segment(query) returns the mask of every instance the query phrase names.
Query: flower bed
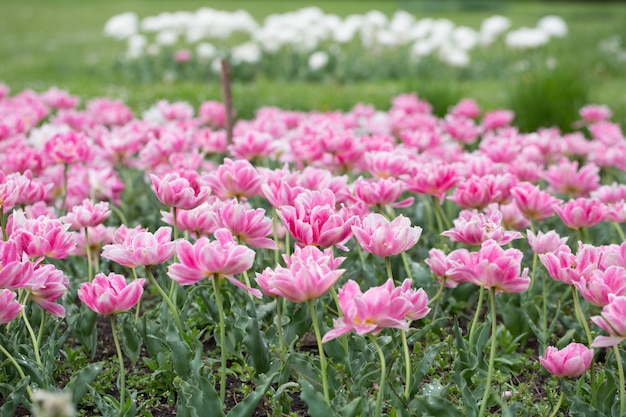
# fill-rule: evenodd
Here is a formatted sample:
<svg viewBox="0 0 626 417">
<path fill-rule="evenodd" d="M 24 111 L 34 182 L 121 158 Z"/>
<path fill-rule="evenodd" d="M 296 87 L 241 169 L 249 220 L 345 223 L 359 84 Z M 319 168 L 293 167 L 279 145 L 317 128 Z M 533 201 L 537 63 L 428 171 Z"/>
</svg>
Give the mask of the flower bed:
<svg viewBox="0 0 626 417">
<path fill-rule="evenodd" d="M 80 107 L 80 98 L 58 89 L 10 95 L 5 86 L 0 87 L 0 202 L 2 206 L 0 253 L 0 385 L 3 415 L 13 415 L 21 404 L 36 411 L 60 400 L 66 411 L 126 416 L 166 409 L 179 415 L 277 415 L 411 415 L 444 413 L 450 416 L 499 414 L 542 415 L 562 412 L 621 416 L 626 406 L 620 344 L 626 337 L 623 326 L 626 297 L 626 186 L 624 182 L 626 139 L 606 106 L 584 106 L 576 133 L 562 134 L 554 127 L 522 134 L 513 126 L 514 113 L 501 109 L 484 113 L 471 98 L 457 103 L 444 118 L 433 116 L 430 105 L 413 93 L 395 97 L 386 112 L 361 103 L 348 112 L 308 113 L 262 107 L 253 120 L 237 120 L 230 144 L 224 128 L 225 111 L 220 102 L 204 102 L 197 111 L 187 103 L 161 101 L 138 118 L 122 101 L 99 97 Z M 69 396 L 53 392 L 62 387 Z"/>
<path fill-rule="evenodd" d="M 245 11 L 230 12 L 206 8 L 195 11 L 166 12 L 140 19 L 133 11 L 110 17 L 103 30 L 106 36 L 126 42 L 127 48 L 120 60 L 125 72 L 138 78 L 169 79 L 191 78 L 202 79 L 219 76 L 221 58 L 228 58 L 238 79 L 250 79 L 260 75 L 275 79 L 313 79 L 330 78 L 342 81 L 369 79 L 400 79 L 429 71 L 433 67 L 471 68 L 468 73 L 506 73 L 506 69 L 532 64 L 545 67 L 545 57 L 539 57 L 537 63 L 533 55 L 519 52 L 542 48 L 554 38 L 564 38 L 568 31 L 567 24 L 559 16 L 545 16 L 533 27 L 511 28 L 512 22 L 504 16 L 493 16 L 484 20 L 478 29 L 457 25 L 449 19 L 418 18 L 405 11 L 397 11 L 390 19 L 380 11 L 372 10 L 362 15 L 354 14 L 345 18 L 311 7 L 287 13 L 270 15 L 261 24 Z M 472 66 L 472 55 L 478 58 L 478 63 Z"/>
</svg>

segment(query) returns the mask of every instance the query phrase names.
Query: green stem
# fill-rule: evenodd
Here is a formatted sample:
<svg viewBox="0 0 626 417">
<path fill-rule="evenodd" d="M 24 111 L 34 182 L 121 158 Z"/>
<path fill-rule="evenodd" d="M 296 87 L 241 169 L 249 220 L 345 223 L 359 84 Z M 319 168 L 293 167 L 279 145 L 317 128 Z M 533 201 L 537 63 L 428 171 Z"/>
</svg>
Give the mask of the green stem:
<svg viewBox="0 0 626 417">
<path fill-rule="evenodd" d="M 327 367 L 325 355 L 323 348 L 322 339 L 319 325 L 315 311 L 314 300 L 308 300 L 309 309 L 312 321 L 317 342 L 320 360 L 321 373 L 322 379 L 324 399 L 326 403 L 330 406 L 330 399 L 328 387 L 327 376 Z"/>
<path fill-rule="evenodd" d="M 531 278 L 530 285 L 528 291 L 529 294 L 532 294 L 532 290 L 534 286 L 536 273 L 538 256 L 534 251 L 533 254 L 533 258 L 532 265 Z"/>
<path fill-rule="evenodd" d="M 413 277 L 408 260 L 408 256 L 407 256 L 406 252 L 402 252 L 401 255 L 401 259 L 402 259 L 405 270 L 409 279 L 413 280 Z"/>
<path fill-rule="evenodd" d="M 277 211 L 275 207 L 273 207 L 272 210 L 272 218 L 273 228 L 272 226 L 274 242 L 275 241 L 277 246 L 275 251 L 274 252 L 274 257 L 276 266 L 278 266 L 280 262 L 280 249 L 278 243 L 279 242 L 278 237 L 278 220 Z"/>
<path fill-rule="evenodd" d="M 6 219 L 4 213 L 4 207 L 1 203 L 0 206 L 0 229 L 1 227 L 3 241 L 7 241 L 8 238 L 6 228 Z"/>
<path fill-rule="evenodd" d="M 494 372 L 495 356 L 497 345 L 497 329 L 496 316 L 495 287 L 490 289 L 491 329 L 491 346 L 489 359 L 487 380 L 484 394 L 481 403 L 481 405 L 478 416 L 483 417 L 485 414 L 487 404 L 491 391 L 491 384 Z"/>
<path fill-rule="evenodd" d="M 441 216 L 439 203 L 437 197 L 433 196 L 431 199 L 433 207 L 433 211 L 435 215 L 436 220 L 439 233 L 441 233 L 446 230 L 441 217 Z"/>
<path fill-rule="evenodd" d="M 386 376 L 386 363 L 384 355 L 374 336 L 370 336 L 372 343 L 376 349 L 378 353 L 381 366 L 381 376 L 379 384 L 379 389 L 376 402 L 376 409 L 375 416 L 380 417 L 382 414 L 382 399 L 383 395 Z"/>
<path fill-rule="evenodd" d="M 220 344 L 221 358 L 221 369 L 220 392 L 220 400 L 223 405 L 225 398 L 226 378 L 226 339 L 225 324 L 223 304 L 220 288 L 219 278 L 215 275 L 212 280 L 218 309 L 219 321 Z"/>
<path fill-rule="evenodd" d="M 470 352 L 472 352 L 474 335 L 477 323 L 479 319 L 480 313 L 482 309 L 482 305 L 484 300 L 484 295 L 485 289 L 481 286 L 479 289 L 479 297 L 476 310 L 470 327 L 469 336 L 469 348 Z"/>
<path fill-rule="evenodd" d="M 172 301 L 158 283 L 153 274 L 149 266 L 146 267 L 147 276 L 152 285 L 156 288 L 157 292 L 161 295 L 168 306 L 175 320 L 181 335 L 183 335 L 183 329 L 179 314 L 175 306 Z"/>
<path fill-rule="evenodd" d="M 576 288 L 572 285 L 571 287 L 572 291 L 572 296 L 574 301 L 575 309 L 576 314 L 579 322 L 583 327 L 585 331 L 588 343 L 587 345 L 590 349 L 593 341 L 591 334 L 590 329 L 583 313 Z M 590 382 L 592 397 L 592 405 L 596 405 L 596 397 L 595 374 L 595 363 L 592 357 L 590 368 Z"/>
<path fill-rule="evenodd" d="M 68 182 L 68 178 L 69 164 L 64 164 L 63 186 L 63 197 L 61 206 L 60 210 L 62 213 L 65 209 L 67 199 L 68 191 L 68 186 L 67 188 Z"/>
<path fill-rule="evenodd" d="M 120 371 L 119 376 L 120 398 L 120 416 L 124 416 L 126 407 L 125 400 L 125 373 L 124 362 L 122 352 L 120 345 L 116 327 L 115 314 L 111 314 L 110 317 L 112 333 L 118 357 Z"/>
<path fill-rule="evenodd" d="M 137 303 L 135 309 L 135 322 L 137 323 L 139 319 L 140 308 L 141 302 L 141 298 L 140 298 Z M 138 279 L 137 273 L 135 267 L 132 268 L 133 277 L 135 280 Z"/>
<path fill-rule="evenodd" d="M 624 417 L 626 410 L 626 402 L 625 387 L 624 372 L 623 368 L 622 359 L 619 350 L 618 345 L 614 345 L 613 347 L 616 359 L 618 369 L 620 389 L 619 393 L 620 403 L 620 415 Z"/>
<path fill-rule="evenodd" d="M 16 369 L 22 379 L 23 379 L 27 378 L 22 368 L 11 354 L 9 351 L 7 351 L 0 343 L 0 352 L 1 352 L 6 356 Z M 33 393 L 29 385 L 28 387 L 27 385 L 26 389 L 28 393 L 31 400 L 32 402 L 33 397 Z"/>
<path fill-rule="evenodd" d="M 36 361 L 40 369 L 43 370 L 43 367 L 40 355 L 39 348 L 38 340 L 30 323 L 26 314 L 25 309 L 22 309 L 21 314 L 22 317 L 33 344 L 33 349 L 35 356 Z"/>
<path fill-rule="evenodd" d="M 612 222 L 613 225 L 616 229 L 620 237 L 621 241 L 626 241 L 626 236 L 623 231 L 619 223 L 615 222 Z"/>
<path fill-rule="evenodd" d="M 91 254 L 91 250 L 89 242 L 89 238 L 88 227 L 84 227 L 85 241 L 85 247 L 87 260 L 88 272 L 88 282 L 91 282 L 93 279 L 93 272 Z"/>
<path fill-rule="evenodd" d="M 388 279 L 392 279 L 393 281 L 393 275 L 392 271 L 391 260 L 390 256 L 386 256 L 385 258 L 385 262 Z"/>
<path fill-rule="evenodd" d="M 548 343 L 548 315 L 547 308 L 548 304 L 547 295 L 547 286 L 548 284 L 545 273 L 542 273 L 542 304 L 543 302 L 542 311 L 543 315 L 542 319 L 543 333 L 543 340 L 542 351 L 544 351 Z"/>
<path fill-rule="evenodd" d="M 37 337 L 37 346 L 40 346 L 43 339 L 44 328 L 46 315 L 46 310 L 42 309 L 41 313 L 41 317 L 40 324 Z"/>
<path fill-rule="evenodd" d="M 445 288 L 446 281 L 447 277 L 443 276 L 441 284 L 437 292 L 433 298 L 429 300 L 428 305 L 432 304 L 431 303 L 436 301 L 435 307 L 433 313 L 432 321 L 433 323 L 436 319 L 437 315 L 441 299 L 442 299 Z"/>
<path fill-rule="evenodd" d="M 408 402 L 410 397 L 411 375 L 411 364 L 410 353 L 407 340 L 406 331 L 401 329 L 401 334 L 403 347 L 405 358 L 405 398 Z"/>
<path fill-rule="evenodd" d="M 276 300 L 277 316 L 277 330 L 279 341 L 279 354 L 281 362 L 280 367 L 282 372 L 283 367 L 283 363 L 285 355 L 282 327 L 282 317 L 281 300 L 277 298 Z"/>
<path fill-rule="evenodd" d="M 556 417 L 560 409 L 565 396 L 564 392 L 561 389 L 561 393 L 558 401 L 552 412 L 549 417 Z"/>
<path fill-rule="evenodd" d="M 173 206 L 172 210 L 173 214 L 173 239 L 175 242 L 178 238 L 177 217 L 177 208 Z M 169 292 L 169 296 L 175 306 L 176 304 L 176 283 L 173 279 L 170 284 Z M 177 253 L 174 253 L 174 258 L 173 262 L 177 262 Z"/>
<path fill-rule="evenodd" d="M 121 222 L 121 224 L 128 224 L 128 223 L 124 214 L 120 208 L 112 204 L 109 205 L 111 206 L 109 206 L 113 212 L 117 215 Z"/>
</svg>

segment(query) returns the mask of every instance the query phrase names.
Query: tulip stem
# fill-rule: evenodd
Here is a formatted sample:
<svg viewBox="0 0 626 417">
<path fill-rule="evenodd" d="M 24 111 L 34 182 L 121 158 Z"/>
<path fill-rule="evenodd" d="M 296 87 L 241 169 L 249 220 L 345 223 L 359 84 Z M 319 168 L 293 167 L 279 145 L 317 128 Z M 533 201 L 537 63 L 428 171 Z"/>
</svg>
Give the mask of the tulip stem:
<svg viewBox="0 0 626 417">
<path fill-rule="evenodd" d="M 386 256 L 385 258 L 385 262 L 387 274 L 388 279 L 392 279 L 393 281 L 393 276 L 391 262 L 391 258 L 390 256 Z"/>
<path fill-rule="evenodd" d="M 560 396 L 558 401 L 552 412 L 549 417 L 556 417 L 560 409 L 565 396 L 564 392 L 561 390 Z"/>
<path fill-rule="evenodd" d="M 490 299 L 491 321 L 491 345 L 488 366 L 488 372 L 486 385 L 480 408 L 478 415 L 480 417 L 484 417 L 488 400 L 491 393 L 491 383 L 493 378 L 495 359 L 495 353 L 497 346 L 497 332 L 495 292 L 497 290 L 493 286 L 490 290 Z"/>
<path fill-rule="evenodd" d="M 615 222 L 612 222 L 613 225 L 616 229 L 620 237 L 621 241 L 626 241 L 626 236 L 623 231 L 619 223 Z"/>
<path fill-rule="evenodd" d="M 405 398 L 408 402 L 410 397 L 411 375 L 411 362 L 406 333 L 408 333 L 404 330 L 401 330 L 401 334 L 403 347 L 405 358 Z"/>
<path fill-rule="evenodd" d="M 177 208 L 172 206 L 173 220 L 173 241 L 177 241 L 178 237 L 177 216 L 178 218 Z M 169 292 L 169 296 L 175 306 L 176 304 L 176 283 L 173 279 L 170 284 Z M 172 262 L 177 262 L 178 258 L 177 257 L 177 253 L 174 253 L 174 261 Z"/>
<path fill-rule="evenodd" d="M 314 300 L 308 300 L 309 309 L 312 321 L 317 342 L 320 360 L 321 373 L 322 379 L 324 399 L 326 403 L 330 406 L 330 399 L 327 380 L 327 368 L 325 354 L 323 348 L 322 339 L 319 325 L 315 311 Z"/>
<path fill-rule="evenodd" d="M 25 309 L 22 309 L 21 314 L 28 332 L 31 338 L 33 345 L 33 349 L 35 356 L 36 361 L 40 369 L 43 370 L 43 367 L 39 350 L 39 346 L 37 338 L 31 325 L 26 313 Z"/>
<path fill-rule="evenodd" d="M 277 318 L 277 330 L 279 342 L 279 346 L 280 368 L 282 372 L 284 362 L 284 352 L 285 354 L 284 345 L 282 327 L 282 317 L 281 300 L 278 298 L 276 298 Z"/>
<path fill-rule="evenodd" d="M 141 298 L 139 298 L 135 308 L 135 322 L 137 323 L 139 319 L 140 308 L 141 302 Z M 138 279 L 137 273 L 135 267 L 132 268 L 133 277 L 135 280 Z"/>
<path fill-rule="evenodd" d="M 591 348 L 593 340 L 589 327 L 582 310 L 576 288 L 572 285 L 571 287 L 572 291 L 572 296 L 574 301 L 575 309 L 576 314 L 579 322 L 583 327 L 585 331 L 588 343 L 587 346 Z M 593 358 L 590 365 L 590 383 L 592 398 L 592 405 L 596 406 L 596 397 L 595 374 L 595 362 Z"/>
<path fill-rule="evenodd" d="M 88 272 L 88 282 L 92 282 L 93 278 L 93 271 L 91 255 L 91 250 L 89 242 L 89 238 L 88 227 L 84 227 L 85 241 L 85 248 L 87 260 Z"/>
<path fill-rule="evenodd" d="M 384 353 L 383 353 L 374 336 L 370 336 L 372 343 L 376 349 L 378 353 L 381 366 L 381 376 L 379 384 L 379 388 L 376 403 L 376 409 L 375 416 L 380 417 L 382 414 L 382 399 L 384 390 L 384 386 L 386 377 L 386 363 Z"/>
<path fill-rule="evenodd" d="M 403 262 L 403 264 L 407 274 L 407 276 L 412 282 L 413 278 L 413 277 L 408 260 L 408 257 L 405 251 L 400 254 Z"/>
<path fill-rule="evenodd" d="M 112 333 L 118 357 L 119 367 L 120 368 L 119 375 L 120 399 L 120 416 L 124 416 L 126 407 L 125 400 L 125 372 L 123 356 L 120 345 L 119 339 L 117 333 L 116 325 L 115 314 L 111 314 L 110 317 Z"/>
<path fill-rule="evenodd" d="M 473 343 L 474 335 L 477 323 L 479 319 L 480 314 L 484 300 L 484 295 L 485 289 L 481 286 L 479 289 L 479 297 L 475 313 L 470 327 L 469 336 L 469 351 L 471 352 L 473 347 Z"/>
<path fill-rule="evenodd" d="M 8 359 L 13 365 L 16 369 L 21 378 L 25 380 L 26 376 L 22 368 L 16 360 L 11 354 L 9 351 L 7 351 L 0 343 L 0 352 L 2 352 Z M 33 394 L 33 393 L 30 387 L 30 385 L 29 384 L 26 388 L 26 389 L 32 402 Z"/>
<path fill-rule="evenodd" d="M 618 369 L 619 382 L 620 386 L 619 396 L 620 400 L 620 414 L 621 416 L 625 415 L 626 409 L 626 401 L 625 386 L 624 373 L 621 355 L 619 351 L 618 344 L 613 346 L 616 361 Z"/>
<path fill-rule="evenodd" d="M 0 203 L 0 229 L 1 227 L 3 241 L 7 241 L 6 221 L 6 219 L 4 213 L 4 205 Z"/>
<path fill-rule="evenodd" d="M 180 320 L 180 317 L 176 308 L 172 301 L 158 283 L 153 274 L 149 266 L 146 266 L 147 277 L 151 283 L 156 289 L 160 295 L 161 295 L 168 306 L 175 320 L 180 332 L 181 336 L 183 335 L 183 329 L 182 324 Z"/>
<path fill-rule="evenodd" d="M 226 341 L 225 324 L 223 304 L 220 288 L 219 278 L 215 275 L 212 280 L 215 294 L 217 307 L 218 307 L 219 323 L 220 348 L 221 354 L 221 369 L 220 392 L 220 400 L 223 405 L 225 399 L 226 377 Z"/>
</svg>

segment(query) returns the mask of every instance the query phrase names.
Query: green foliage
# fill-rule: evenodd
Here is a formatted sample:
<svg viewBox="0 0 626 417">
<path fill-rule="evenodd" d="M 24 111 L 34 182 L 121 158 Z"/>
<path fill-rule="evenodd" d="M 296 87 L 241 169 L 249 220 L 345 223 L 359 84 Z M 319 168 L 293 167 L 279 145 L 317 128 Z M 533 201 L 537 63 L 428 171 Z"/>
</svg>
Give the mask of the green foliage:
<svg viewBox="0 0 626 417">
<path fill-rule="evenodd" d="M 542 127 L 549 127 L 556 126 L 564 132 L 572 132 L 574 123 L 578 118 L 577 111 L 584 105 L 589 102 L 591 88 L 582 70 L 570 65 L 558 64 L 555 69 L 538 71 L 523 75 L 516 83 L 511 90 L 508 107 L 516 113 L 515 124 L 524 132 L 530 132 L 535 131 Z"/>
</svg>

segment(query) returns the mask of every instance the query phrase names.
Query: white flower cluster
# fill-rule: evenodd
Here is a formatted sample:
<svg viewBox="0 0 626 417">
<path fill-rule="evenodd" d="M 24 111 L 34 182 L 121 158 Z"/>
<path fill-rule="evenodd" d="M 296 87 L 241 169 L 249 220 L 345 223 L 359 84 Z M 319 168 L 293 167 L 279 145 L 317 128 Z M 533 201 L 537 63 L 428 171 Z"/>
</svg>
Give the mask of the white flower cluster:
<svg viewBox="0 0 626 417">
<path fill-rule="evenodd" d="M 327 14 L 317 7 L 308 7 L 292 12 L 267 16 L 261 26 L 248 12 L 241 10 L 230 12 L 202 8 L 194 12 L 163 13 L 140 20 L 136 14 L 128 12 L 113 17 L 106 23 L 104 31 L 107 36 L 127 41 L 126 57 L 137 58 L 145 54 L 158 54 L 162 47 L 181 45 L 195 48 L 196 59 L 207 62 L 216 59 L 224 42 L 243 33 L 246 42 L 230 46 L 229 53 L 234 64 L 259 62 L 265 54 L 276 53 L 286 46 L 307 56 L 309 69 L 313 71 L 322 69 L 329 63 L 329 51 L 339 50 L 341 45 L 358 41 L 365 50 L 388 49 L 404 47 L 409 51 L 409 59 L 416 61 L 427 56 L 435 56 L 451 66 L 464 67 L 470 64 L 470 52 L 477 47 L 487 47 L 504 35 L 504 43 L 510 48 L 534 48 L 545 44 L 553 37 L 564 37 L 567 33 L 567 25 L 561 17 L 548 16 L 541 19 L 535 28 L 523 28 L 509 31 L 512 22 L 504 16 L 495 16 L 485 19 L 478 30 L 465 26 L 458 26 L 448 19 L 417 18 L 406 11 L 398 11 L 390 18 L 381 12 L 373 10 L 361 15 L 354 14 L 343 18 L 333 14 Z"/>
</svg>

